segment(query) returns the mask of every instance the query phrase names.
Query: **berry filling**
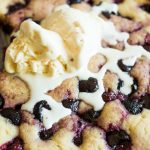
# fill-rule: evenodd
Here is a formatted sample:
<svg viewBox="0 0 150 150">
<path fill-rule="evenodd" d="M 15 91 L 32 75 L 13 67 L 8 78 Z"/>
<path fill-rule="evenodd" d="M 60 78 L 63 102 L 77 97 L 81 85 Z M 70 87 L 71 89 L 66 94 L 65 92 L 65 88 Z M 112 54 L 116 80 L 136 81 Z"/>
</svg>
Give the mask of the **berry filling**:
<svg viewBox="0 0 150 150">
<path fill-rule="evenodd" d="M 98 82 L 96 78 L 90 77 L 89 76 L 88 80 L 83 80 L 79 81 L 79 91 L 82 92 L 92 93 L 97 91 L 99 88 Z"/>
<path fill-rule="evenodd" d="M 2 109 L 4 105 L 4 97 L 3 99 L 2 95 L 0 95 L 0 109 Z"/>
<path fill-rule="evenodd" d="M 143 109 L 143 105 L 142 102 L 141 102 L 137 100 L 132 99 L 134 100 L 132 100 L 128 99 L 130 100 L 126 100 L 122 102 L 125 107 L 131 114 L 135 115 L 141 113 Z"/>
<path fill-rule="evenodd" d="M 75 137 L 73 139 L 74 144 L 78 146 L 80 146 L 82 143 L 83 142 L 82 133 L 86 126 L 86 124 L 82 121 L 78 121 L 77 127 L 76 130 Z"/>
<path fill-rule="evenodd" d="M 21 139 L 17 138 L 15 139 L 14 140 L 7 143 L 1 146 L 0 145 L 0 150 L 23 150 L 23 143 Z"/>
<path fill-rule="evenodd" d="M 150 34 L 147 34 L 145 38 L 145 44 L 143 46 L 146 50 L 150 52 Z"/>
<path fill-rule="evenodd" d="M 123 130 L 117 131 L 119 130 L 114 130 L 116 131 L 111 131 L 106 133 L 106 139 L 108 143 L 109 146 L 114 150 L 127 150 L 131 149 L 131 140 L 129 135 Z"/>
<path fill-rule="evenodd" d="M 150 13 L 150 5 L 149 4 L 145 4 L 139 7 L 141 8 L 141 9 L 149 13 Z"/>
<path fill-rule="evenodd" d="M 9 146 L 8 145 L 8 150 L 23 150 L 23 142 L 19 139 L 15 139 L 13 143 Z"/>
<path fill-rule="evenodd" d="M 65 108 L 70 108 L 73 112 L 77 112 L 79 107 L 80 101 L 81 100 L 72 100 L 66 99 L 68 100 L 63 100 L 62 103 Z"/>
<path fill-rule="evenodd" d="M 103 16 L 104 15 L 107 19 L 110 19 L 111 18 L 111 14 L 107 11 L 103 11 L 101 12 Z"/>
<path fill-rule="evenodd" d="M 106 102 L 112 101 L 118 99 L 121 101 L 123 101 L 128 98 L 123 94 L 124 93 L 118 92 L 116 93 L 112 91 L 107 91 L 109 92 L 104 92 L 102 95 L 103 100 Z"/>
<path fill-rule="evenodd" d="M 114 3 L 118 4 L 123 2 L 125 0 L 114 0 Z"/>
<path fill-rule="evenodd" d="M 141 98 L 142 103 L 143 101 L 143 107 L 149 109 L 150 109 L 150 95 L 146 95 L 142 97 Z"/>
<path fill-rule="evenodd" d="M 21 121 L 21 116 L 20 112 L 12 108 L 6 108 L 4 109 L 0 112 L 0 113 L 3 117 L 7 118 L 15 125 L 20 125 Z"/>
<path fill-rule="evenodd" d="M 48 104 L 47 101 L 43 100 L 35 104 L 35 105 L 33 109 L 33 114 L 35 115 L 35 119 L 38 119 L 41 123 L 43 120 L 43 116 L 41 115 L 42 109 L 43 108 L 47 108 L 45 109 L 51 110 L 51 108 Z"/>
<path fill-rule="evenodd" d="M 40 139 L 44 141 L 48 140 L 58 131 L 60 127 L 58 123 L 54 123 L 56 124 L 53 124 L 51 128 L 47 129 L 45 129 L 42 125 L 41 127 L 41 131 L 40 129 L 39 135 Z"/>
<path fill-rule="evenodd" d="M 67 2 L 69 5 L 81 3 L 83 1 L 81 0 L 68 0 Z"/>
<path fill-rule="evenodd" d="M 49 130 L 43 130 L 39 132 L 40 139 L 45 140 L 49 140 L 50 138 L 53 134 L 53 133 L 52 129 L 47 129 Z"/>
<path fill-rule="evenodd" d="M 87 111 L 84 113 L 78 115 L 84 120 L 88 122 L 94 122 L 96 118 L 98 118 L 100 114 L 100 111 L 94 111 L 94 109 L 91 109 Z"/>
</svg>

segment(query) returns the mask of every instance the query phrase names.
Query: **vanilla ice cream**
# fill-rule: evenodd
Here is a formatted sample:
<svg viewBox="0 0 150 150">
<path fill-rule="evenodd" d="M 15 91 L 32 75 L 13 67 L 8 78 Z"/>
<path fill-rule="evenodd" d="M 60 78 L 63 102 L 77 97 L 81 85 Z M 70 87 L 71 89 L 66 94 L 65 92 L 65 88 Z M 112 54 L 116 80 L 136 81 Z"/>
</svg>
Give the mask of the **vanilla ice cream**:
<svg viewBox="0 0 150 150">
<path fill-rule="evenodd" d="M 53 75 L 56 73 L 58 74 L 64 72 L 66 68 L 67 58 L 64 45 L 62 40 L 60 36 L 57 33 L 50 31 L 44 29 L 37 24 L 30 20 L 26 20 L 28 21 L 23 22 L 21 26 L 20 30 L 17 36 L 8 48 L 6 52 L 5 63 L 5 68 L 7 72 L 12 73 L 33 73 L 44 74 Z"/>
</svg>

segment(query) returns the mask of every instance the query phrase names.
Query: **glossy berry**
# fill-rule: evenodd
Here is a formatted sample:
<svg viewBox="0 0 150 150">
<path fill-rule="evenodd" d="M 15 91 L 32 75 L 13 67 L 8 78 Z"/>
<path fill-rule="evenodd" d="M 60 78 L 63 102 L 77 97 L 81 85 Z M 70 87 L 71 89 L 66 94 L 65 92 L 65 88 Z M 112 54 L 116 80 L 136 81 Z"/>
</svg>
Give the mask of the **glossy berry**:
<svg viewBox="0 0 150 150">
<path fill-rule="evenodd" d="M 121 70 L 125 72 L 129 72 L 132 68 L 132 66 L 126 66 L 125 63 L 124 65 L 122 60 L 121 58 L 118 62 L 118 65 Z"/>
<path fill-rule="evenodd" d="M 150 109 L 150 95 L 146 95 L 141 98 L 141 99 L 143 103 L 143 107 L 149 109 Z"/>
<path fill-rule="evenodd" d="M 114 1 L 116 4 L 123 3 L 124 0 L 114 0 Z"/>
<path fill-rule="evenodd" d="M 21 116 L 20 112 L 12 108 L 6 108 L 4 109 L 0 112 L 0 113 L 3 117 L 7 118 L 15 125 L 20 125 L 21 120 Z"/>
<path fill-rule="evenodd" d="M 99 117 L 100 113 L 100 111 L 95 111 L 92 109 L 82 114 L 79 114 L 81 118 L 85 120 L 85 121 L 92 122 L 98 117 Z"/>
<path fill-rule="evenodd" d="M 34 108 L 33 109 L 33 114 L 35 115 L 35 119 L 38 119 L 41 123 L 43 120 L 43 118 L 41 112 L 42 112 L 42 108 L 47 108 L 45 109 L 51 110 L 50 106 L 48 105 L 47 101 L 43 100 L 35 104 Z"/>
<path fill-rule="evenodd" d="M 79 135 L 74 137 L 73 140 L 73 141 L 76 146 L 80 146 L 81 145 L 83 141 L 82 134 Z"/>
<path fill-rule="evenodd" d="M 102 95 L 103 100 L 106 102 L 112 101 L 118 99 L 121 101 L 123 101 L 127 98 L 123 93 L 119 92 L 116 93 L 112 91 L 107 91 L 109 92 L 104 92 Z"/>
<path fill-rule="evenodd" d="M 116 131 L 107 132 L 106 135 L 106 140 L 108 144 L 113 150 L 118 150 L 116 149 L 121 150 L 123 150 L 123 148 L 128 147 L 132 146 L 131 145 L 131 140 L 128 134 L 123 130 L 117 131 L 119 130 L 114 130 Z M 118 149 L 119 148 L 121 149 Z"/>
<path fill-rule="evenodd" d="M 81 3 L 83 0 L 68 0 L 67 2 L 69 5 Z"/>
<path fill-rule="evenodd" d="M 21 140 L 19 139 L 15 139 L 13 143 L 9 146 L 8 147 L 7 149 L 10 150 L 23 150 L 23 144 Z"/>
<path fill-rule="evenodd" d="M 3 99 L 2 95 L 0 95 L 0 109 L 2 109 L 4 105 L 4 97 Z"/>
<path fill-rule="evenodd" d="M 82 92 L 86 92 L 91 93 L 96 92 L 99 88 L 98 82 L 96 78 L 91 77 L 89 78 L 87 79 L 89 80 L 83 80 L 79 81 L 79 91 Z"/>
<path fill-rule="evenodd" d="M 111 15 L 108 11 L 103 11 L 101 12 L 103 16 L 104 16 L 108 19 L 110 19 Z"/>
<path fill-rule="evenodd" d="M 50 129 L 46 130 L 41 130 L 43 131 L 39 132 L 39 135 L 40 139 L 45 140 L 49 140 L 50 138 L 53 134 L 52 130 Z"/>
<path fill-rule="evenodd" d="M 77 127 L 75 131 L 77 131 L 75 133 L 75 137 L 73 139 L 74 144 L 78 146 L 80 146 L 82 144 L 83 140 L 83 138 L 82 133 L 85 127 L 86 127 L 86 123 L 84 121 L 80 120 L 79 120 L 77 124 Z"/>
<path fill-rule="evenodd" d="M 150 44 L 146 44 L 146 42 L 143 46 L 143 48 L 149 52 L 150 52 Z"/>
<path fill-rule="evenodd" d="M 146 50 L 150 52 L 150 34 L 147 34 L 144 40 L 145 40 L 145 42 L 143 46 Z"/>
<path fill-rule="evenodd" d="M 21 9 L 24 7 L 24 4 L 20 3 L 17 3 L 14 5 L 9 6 L 8 11 L 9 9 L 8 14 L 9 14 Z"/>
<path fill-rule="evenodd" d="M 62 103 L 65 108 L 70 108 L 73 112 L 77 112 L 78 108 L 79 108 L 80 100 L 72 100 L 66 99 L 68 100 L 63 100 Z"/>
<path fill-rule="evenodd" d="M 141 113 L 143 109 L 143 105 L 142 102 L 140 102 L 136 100 L 127 100 L 123 101 L 123 103 L 125 107 L 130 113 L 135 115 Z"/>
<path fill-rule="evenodd" d="M 145 4 L 139 7 L 141 8 L 141 9 L 149 13 L 150 13 L 150 4 Z"/>
</svg>

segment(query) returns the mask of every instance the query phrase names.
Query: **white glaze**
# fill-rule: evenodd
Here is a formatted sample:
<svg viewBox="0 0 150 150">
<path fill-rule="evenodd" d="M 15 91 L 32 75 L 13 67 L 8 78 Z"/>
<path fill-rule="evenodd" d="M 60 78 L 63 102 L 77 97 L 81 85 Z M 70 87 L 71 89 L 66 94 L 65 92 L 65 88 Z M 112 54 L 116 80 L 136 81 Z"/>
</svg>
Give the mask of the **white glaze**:
<svg viewBox="0 0 150 150">
<path fill-rule="evenodd" d="M 110 13 L 112 13 L 112 12 L 116 14 L 117 14 L 118 10 L 118 8 L 117 4 L 113 4 L 105 2 L 104 1 L 101 5 L 92 7 L 93 14 L 94 12 L 97 16 L 98 15 L 103 11 L 106 11 Z"/>
</svg>

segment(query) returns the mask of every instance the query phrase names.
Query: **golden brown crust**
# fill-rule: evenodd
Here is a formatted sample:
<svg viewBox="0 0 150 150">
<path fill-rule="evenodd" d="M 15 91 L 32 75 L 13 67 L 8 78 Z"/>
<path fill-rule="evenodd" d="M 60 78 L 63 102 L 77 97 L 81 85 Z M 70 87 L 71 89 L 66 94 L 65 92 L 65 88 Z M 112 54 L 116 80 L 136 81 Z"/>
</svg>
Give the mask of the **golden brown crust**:
<svg viewBox="0 0 150 150">
<path fill-rule="evenodd" d="M 148 35 L 146 34 L 150 34 L 150 26 L 145 26 L 145 27 L 138 31 L 131 33 L 128 40 L 129 44 L 134 45 L 138 44 L 139 45 L 144 45 L 145 43 L 145 37 Z"/>
<path fill-rule="evenodd" d="M 88 4 L 84 2 L 80 2 L 82 3 L 73 4 L 70 6 L 76 9 L 78 9 L 82 11 L 90 11 L 91 10 L 91 6 Z"/>
<path fill-rule="evenodd" d="M 88 64 L 88 68 L 91 72 L 95 73 L 99 72 L 102 67 L 106 62 L 107 60 L 105 56 L 99 53 L 97 53 L 97 54 L 91 57 L 89 63 Z"/>
<path fill-rule="evenodd" d="M 102 47 L 107 48 L 107 47 L 112 48 L 114 48 L 118 50 L 123 51 L 125 47 L 125 45 L 123 41 L 117 41 L 117 44 L 114 45 L 109 43 L 108 41 L 104 40 L 102 40 L 101 45 L 102 43 Z"/>
<path fill-rule="evenodd" d="M 125 118 L 126 120 L 127 112 L 126 110 L 119 100 L 115 100 L 115 101 L 108 102 L 105 104 L 101 114 L 98 119 L 98 125 L 102 128 L 106 130 L 106 131 L 110 129 L 118 129 L 122 123 Z"/>
<path fill-rule="evenodd" d="M 144 57 L 143 57 L 139 59 L 138 59 L 135 65 L 132 69 L 130 73 L 132 77 L 133 76 L 136 80 L 137 78 L 138 84 L 138 88 L 137 90 L 134 94 L 135 97 L 139 97 L 149 92 L 150 82 L 150 73 L 149 75 L 150 69 L 150 60 L 148 58 Z"/>
<path fill-rule="evenodd" d="M 119 16 L 113 15 L 112 14 L 110 20 L 114 23 L 115 27 L 120 31 L 125 32 L 130 32 L 128 33 L 139 30 L 142 26 L 143 25 L 139 22 L 138 22 L 124 18 Z"/>
<path fill-rule="evenodd" d="M 145 4 L 150 4 L 150 2 L 147 0 L 139 1 L 141 0 L 132 0 L 134 1 L 128 0 L 124 0 L 122 4 L 121 2 L 119 5 L 119 11 L 123 16 L 131 18 L 136 21 L 140 21 L 144 24 L 145 24 L 149 23 L 150 17 L 149 13 L 148 13 L 140 8 L 140 5 Z"/>
<path fill-rule="evenodd" d="M 110 90 L 113 91 L 117 91 L 118 83 L 119 78 L 118 78 L 117 74 L 113 73 L 109 71 L 107 71 L 104 76 L 103 81 L 105 89 L 106 92 Z"/>
<path fill-rule="evenodd" d="M 5 104 L 4 107 L 13 107 L 19 104 L 22 104 L 28 101 L 30 96 L 30 91 L 28 85 L 22 80 L 18 77 L 16 76 L 5 73 L 0 73 L 0 93 L 4 99 L 5 100 Z"/>
<path fill-rule="evenodd" d="M 52 97 L 58 102 L 60 102 L 65 99 L 77 99 L 78 97 L 79 92 L 78 85 L 79 83 L 77 82 L 79 82 L 77 77 L 72 77 L 74 78 L 70 78 L 63 81 L 60 86 L 56 87 L 55 89 L 51 90 L 48 91 L 47 94 Z"/>
<path fill-rule="evenodd" d="M 83 132 L 83 144 L 81 145 L 79 150 L 107 150 L 109 149 L 106 143 L 105 139 L 105 135 L 104 131 L 98 128 L 94 127 L 87 127 Z"/>
</svg>

